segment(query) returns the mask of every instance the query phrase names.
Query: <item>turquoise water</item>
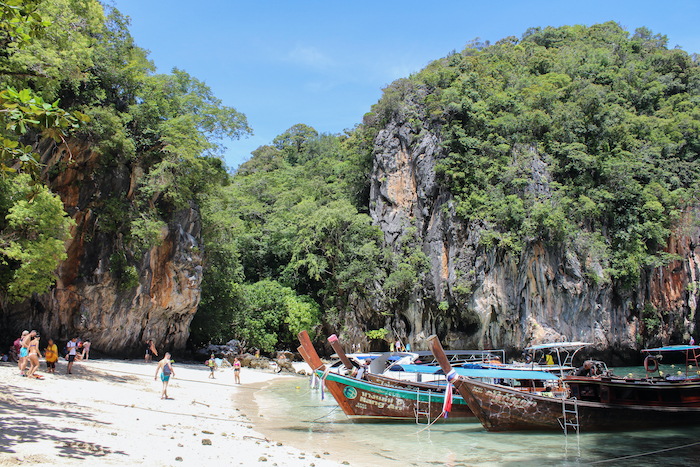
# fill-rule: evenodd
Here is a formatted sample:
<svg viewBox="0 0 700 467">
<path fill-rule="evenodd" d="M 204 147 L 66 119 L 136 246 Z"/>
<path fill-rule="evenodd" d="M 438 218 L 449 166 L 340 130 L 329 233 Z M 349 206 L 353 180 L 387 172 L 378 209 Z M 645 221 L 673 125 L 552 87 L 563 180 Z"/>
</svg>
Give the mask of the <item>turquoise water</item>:
<svg viewBox="0 0 700 467">
<path fill-rule="evenodd" d="M 558 433 L 487 433 L 478 422 L 466 423 L 436 424 L 426 429 L 425 425 L 405 423 L 359 423 L 349 421 L 327 391 L 322 401 L 320 390 L 310 389 L 308 379 L 296 378 L 292 380 L 280 380 L 257 392 L 255 397 L 262 423 L 260 429 L 271 438 L 316 453 L 329 452 L 332 458 L 338 461 L 346 461 L 355 466 L 535 466 L 582 466 L 586 465 L 617 466 L 681 466 L 695 464 L 700 460 L 700 427 L 689 429 L 642 431 L 622 433 L 583 433 L 579 435 Z M 640 373 L 639 369 L 620 368 L 614 372 L 619 375 Z M 679 369 L 663 365 L 662 372 L 675 373 Z"/>
</svg>

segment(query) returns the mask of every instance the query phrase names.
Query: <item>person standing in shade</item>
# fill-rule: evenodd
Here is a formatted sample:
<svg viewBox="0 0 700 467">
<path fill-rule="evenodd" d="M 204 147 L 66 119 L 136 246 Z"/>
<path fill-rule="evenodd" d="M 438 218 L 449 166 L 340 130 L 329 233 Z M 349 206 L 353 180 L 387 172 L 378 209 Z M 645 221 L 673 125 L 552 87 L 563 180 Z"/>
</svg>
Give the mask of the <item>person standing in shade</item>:
<svg viewBox="0 0 700 467">
<path fill-rule="evenodd" d="M 158 356 L 158 353 L 153 342 L 153 340 L 149 340 L 147 344 L 145 358 L 145 363 L 149 363 L 152 361 L 152 357 L 153 355 Z"/>
<path fill-rule="evenodd" d="M 22 331 L 21 337 L 17 339 L 14 343 L 18 356 L 18 367 L 20 371 L 20 376 L 25 376 L 24 370 L 26 365 L 26 358 L 28 355 L 28 348 L 24 346 L 24 342 L 25 338 L 29 335 L 29 331 Z"/>
<path fill-rule="evenodd" d="M 76 335 L 68 342 L 66 346 L 68 353 L 68 359 L 67 374 L 72 374 L 72 367 L 74 363 L 77 353 L 78 342 L 77 344 L 78 337 Z"/>
<path fill-rule="evenodd" d="M 32 339 L 29 343 L 28 349 L 29 349 L 28 359 L 30 366 L 30 368 L 27 374 L 27 377 L 31 377 L 42 378 L 38 375 L 35 375 L 36 370 L 39 368 L 41 355 L 39 348 L 40 338 L 36 331 L 32 331 L 30 335 L 34 335 Z"/>
<path fill-rule="evenodd" d="M 169 352 L 166 352 L 163 359 L 159 361 L 154 380 L 157 380 L 159 372 L 161 372 L 161 378 L 163 385 L 161 399 L 170 399 L 167 394 L 167 389 L 170 377 L 173 376 L 174 378 L 174 371 L 172 367 L 170 358 L 171 356 Z"/>
<path fill-rule="evenodd" d="M 30 348 L 29 350 L 30 344 L 34 339 L 37 333 L 34 329 L 31 332 L 25 335 L 22 339 L 21 346 L 22 346 L 20 356 L 25 358 L 24 359 L 21 365 L 22 376 L 27 376 L 26 369 L 32 365 L 29 358 Z"/>
<path fill-rule="evenodd" d="M 86 339 L 86 340 L 83 344 L 82 356 L 82 360 L 83 360 L 87 361 L 89 357 L 90 345 L 90 341 Z"/>
<path fill-rule="evenodd" d="M 58 359 L 58 350 L 56 345 L 52 339 L 49 339 L 47 347 L 45 349 L 45 359 L 47 367 L 47 373 L 55 373 L 55 369 L 56 363 Z"/>
<path fill-rule="evenodd" d="M 240 377 L 241 364 L 239 359 L 237 358 L 239 357 L 235 357 L 234 362 L 234 367 L 235 383 L 237 384 L 241 384 Z"/>
</svg>

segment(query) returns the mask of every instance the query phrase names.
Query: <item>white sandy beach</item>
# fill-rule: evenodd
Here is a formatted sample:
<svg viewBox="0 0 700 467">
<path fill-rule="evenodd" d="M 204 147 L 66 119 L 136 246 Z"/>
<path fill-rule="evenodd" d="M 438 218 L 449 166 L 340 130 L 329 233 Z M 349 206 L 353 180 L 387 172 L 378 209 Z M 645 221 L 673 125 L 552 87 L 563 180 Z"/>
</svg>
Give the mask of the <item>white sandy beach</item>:
<svg viewBox="0 0 700 467">
<path fill-rule="evenodd" d="M 0 465 L 88 465 L 211 466 L 228 465 L 311 466 L 322 467 L 339 466 L 328 452 L 303 452 L 278 440 L 269 439 L 255 430 L 255 421 L 247 416 L 246 409 L 253 413 L 252 402 L 253 394 L 262 383 L 277 378 L 291 378 L 295 376 L 276 375 L 270 372 L 242 369 L 242 385 L 234 384 L 233 369 L 217 370 L 215 379 L 208 379 L 209 371 L 204 365 L 174 363 L 175 377 L 171 378 L 168 394 L 172 399 L 160 400 L 161 380 L 154 380 L 156 363 L 146 364 L 141 361 L 95 360 L 75 363 L 72 376 L 65 375 L 66 362 L 61 358 L 55 375 L 47 374 L 43 360 L 38 372 L 45 378 L 41 380 L 21 377 L 16 364 L 0 363 Z"/>
</svg>

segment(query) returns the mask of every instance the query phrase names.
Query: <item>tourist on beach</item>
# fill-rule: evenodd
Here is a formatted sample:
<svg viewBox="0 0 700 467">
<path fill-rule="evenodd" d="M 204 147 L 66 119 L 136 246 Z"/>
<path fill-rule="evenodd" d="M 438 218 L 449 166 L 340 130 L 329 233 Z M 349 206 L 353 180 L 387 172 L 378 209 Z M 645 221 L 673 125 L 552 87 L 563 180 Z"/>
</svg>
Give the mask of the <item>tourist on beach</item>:
<svg viewBox="0 0 700 467">
<path fill-rule="evenodd" d="M 172 367 L 170 358 L 171 356 L 169 352 L 166 352 L 163 359 L 159 362 L 154 379 L 157 380 L 158 374 L 161 371 L 161 379 L 163 383 L 163 387 L 162 392 L 161 399 L 170 399 L 167 395 L 167 387 L 171 374 L 174 378 L 174 371 Z"/>
<path fill-rule="evenodd" d="M 56 345 L 52 339 L 49 339 L 47 347 L 45 349 L 45 359 L 47 367 L 47 373 L 55 373 L 55 365 L 58 359 L 58 350 Z"/>
<path fill-rule="evenodd" d="M 74 363 L 77 353 L 77 349 L 78 343 L 77 345 L 78 336 L 74 336 L 67 344 L 68 360 L 67 374 L 72 374 L 72 367 Z"/>
<path fill-rule="evenodd" d="M 27 377 L 35 377 L 34 373 L 39 368 L 41 355 L 39 348 L 40 337 L 36 331 L 33 331 L 29 334 L 34 336 L 29 343 L 28 350 L 28 360 L 30 364 L 30 368 L 28 374 L 27 372 Z M 36 375 L 37 379 L 41 376 Z"/>
<path fill-rule="evenodd" d="M 210 373 L 209 378 L 211 379 L 215 379 L 215 370 L 216 366 L 215 355 L 211 353 L 211 358 L 206 362 L 210 369 Z"/>
<path fill-rule="evenodd" d="M 152 361 L 152 357 L 153 355 L 158 356 L 158 353 L 153 342 L 153 340 L 149 340 L 146 347 L 145 362 L 145 363 L 149 363 Z"/>
<path fill-rule="evenodd" d="M 234 360 L 234 369 L 235 383 L 237 384 L 241 384 L 240 377 L 241 364 L 239 359 L 237 358 L 239 357 L 235 357 Z"/>
<path fill-rule="evenodd" d="M 28 348 L 24 347 L 24 342 L 25 338 L 29 335 L 29 331 L 22 331 L 21 337 L 16 340 L 14 344 L 16 348 L 18 355 L 18 366 L 21 376 L 25 375 L 24 371 L 26 363 L 26 358 L 28 354 Z"/>
<path fill-rule="evenodd" d="M 82 359 L 86 361 L 88 360 L 89 356 L 90 345 L 91 345 L 89 340 L 86 339 L 86 340 L 83 344 Z"/>
<path fill-rule="evenodd" d="M 30 365 L 29 356 L 29 345 L 36 335 L 36 331 L 34 330 L 23 336 L 21 347 L 21 351 L 20 355 L 23 357 L 23 361 L 21 365 L 21 372 L 22 376 L 27 376 L 26 370 Z"/>
</svg>

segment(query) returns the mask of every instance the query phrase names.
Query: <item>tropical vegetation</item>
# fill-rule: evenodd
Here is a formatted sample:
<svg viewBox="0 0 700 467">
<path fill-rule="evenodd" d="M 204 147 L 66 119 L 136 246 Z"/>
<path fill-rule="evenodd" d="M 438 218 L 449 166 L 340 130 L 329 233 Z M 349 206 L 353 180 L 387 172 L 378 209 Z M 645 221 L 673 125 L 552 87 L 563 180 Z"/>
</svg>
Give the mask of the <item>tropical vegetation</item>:
<svg viewBox="0 0 700 467">
<path fill-rule="evenodd" d="M 370 216 L 369 191 L 376 137 L 390 122 L 408 123 L 415 139 L 430 131 L 442 144 L 436 171 L 440 183 L 454 195 L 457 216 L 480 227 L 480 249 L 518 256 L 529 243 L 540 242 L 581 255 L 591 283 L 627 288 L 637 284 L 643 271 L 675 259 L 662 251 L 672 231 L 693 224 L 689 208 L 696 204 L 700 166 L 700 75 L 697 56 L 668 47 L 666 37 L 641 28 L 630 34 L 616 23 L 527 30 L 520 38 L 508 37 L 493 44 L 477 41 L 386 87 L 380 100 L 355 128 L 328 135 L 300 122 L 260 148 L 234 172 L 223 165 L 221 140 L 251 133 L 245 115 L 222 103 L 204 83 L 180 69 L 161 74 L 128 33 L 128 19 L 114 8 L 93 0 L 3 0 L 0 4 L 0 239 L 0 297 L 4 301 L 20 300 L 51 286 L 56 265 L 66 257 L 64 244 L 75 226 L 48 186 L 73 163 L 70 147 L 77 141 L 88 142 L 98 154 L 103 174 L 127 166 L 141 175 L 131 197 L 110 193 L 88 205 L 100 219 L 95 234 L 120 239 L 109 257 L 109 268 L 124 292 L 138 286 L 137 264 L 144 252 L 163 241 L 161 232 L 179 209 L 191 205 L 201 212 L 204 265 L 200 307 L 190 327 L 193 345 L 237 339 L 266 351 L 293 342 L 298 330 L 342 329 L 351 310 L 363 310 L 367 336 L 384 337 L 386 315 L 405 306 L 407 297 L 421 285 L 429 266 L 415 227 L 408 226 L 390 248 Z M 38 148 L 48 140 L 68 151 L 47 169 L 40 164 Z M 655 320 L 655 311 L 647 307 L 645 319 Z M 441 302 L 437 311 L 445 312 L 449 303 Z"/>
</svg>

